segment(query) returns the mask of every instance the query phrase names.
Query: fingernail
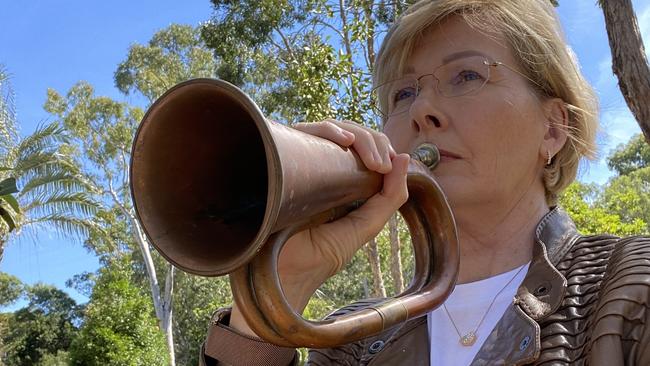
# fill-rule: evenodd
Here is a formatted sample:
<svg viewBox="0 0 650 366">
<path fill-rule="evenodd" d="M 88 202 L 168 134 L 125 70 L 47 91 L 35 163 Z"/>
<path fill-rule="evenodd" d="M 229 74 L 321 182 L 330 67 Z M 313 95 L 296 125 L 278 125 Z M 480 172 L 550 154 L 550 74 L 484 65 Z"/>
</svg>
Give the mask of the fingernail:
<svg viewBox="0 0 650 366">
<path fill-rule="evenodd" d="M 405 162 L 404 162 L 402 167 L 404 175 L 405 174 L 406 174 L 408 170 L 408 168 L 410 161 L 410 156 L 407 154 L 401 154 L 405 156 Z"/>
<path fill-rule="evenodd" d="M 354 134 L 351 133 L 351 132 L 341 129 L 340 131 L 341 135 L 342 135 L 346 138 L 351 139 L 349 138 L 354 138 Z"/>
<path fill-rule="evenodd" d="M 381 165 L 382 163 L 383 165 L 382 159 L 378 153 L 379 152 L 373 151 L 372 156 L 373 154 L 373 159 L 375 162 L 376 163 Z"/>
<path fill-rule="evenodd" d="M 391 159 L 390 154 L 389 152 L 386 152 L 384 158 L 384 162 L 387 166 L 388 169 L 392 169 L 392 163 Z"/>
</svg>

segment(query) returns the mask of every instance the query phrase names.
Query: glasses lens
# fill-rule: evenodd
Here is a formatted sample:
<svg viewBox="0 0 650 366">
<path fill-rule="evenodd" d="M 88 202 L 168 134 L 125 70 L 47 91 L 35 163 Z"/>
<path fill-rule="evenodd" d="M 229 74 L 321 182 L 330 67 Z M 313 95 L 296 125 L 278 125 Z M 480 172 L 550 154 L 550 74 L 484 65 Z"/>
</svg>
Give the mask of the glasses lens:
<svg viewBox="0 0 650 366">
<path fill-rule="evenodd" d="M 489 78 L 490 67 L 488 61 L 482 56 L 473 56 L 455 60 L 439 67 L 434 71 L 433 75 L 437 80 L 436 84 L 439 91 L 444 97 L 455 97 L 465 95 L 480 90 L 487 82 Z M 405 77 L 381 85 L 373 90 L 372 94 L 374 110 L 382 116 L 389 117 L 407 112 L 419 93 L 418 79 L 411 77 Z M 379 100 L 385 100 L 387 104 L 382 106 Z"/>
<path fill-rule="evenodd" d="M 452 61 L 452 62 L 441 66 L 434 72 L 434 76 L 438 79 L 438 88 L 441 94 L 447 97 L 452 97 L 465 95 L 478 90 L 484 86 L 489 78 L 489 66 L 484 57 L 468 57 Z"/>
<path fill-rule="evenodd" d="M 375 104 L 375 109 L 385 116 L 391 116 L 403 113 L 407 111 L 417 95 L 417 80 L 411 77 L 409 78 L 403 78 L 391 81 L 381 85 L 373 90 L 373 104 Z M 379 102 L 383 98 L 387 101 L 387 105 L 383 106 Z"/>
</svg>

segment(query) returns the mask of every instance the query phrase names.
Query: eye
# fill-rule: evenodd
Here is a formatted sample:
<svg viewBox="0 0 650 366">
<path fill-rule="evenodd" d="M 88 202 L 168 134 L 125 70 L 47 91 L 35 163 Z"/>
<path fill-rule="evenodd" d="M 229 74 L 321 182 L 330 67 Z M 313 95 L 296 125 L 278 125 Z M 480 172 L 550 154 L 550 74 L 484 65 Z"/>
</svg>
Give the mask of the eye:
<svg viewBox="0 0 650 366">
<path fill-rule="evenodd" d="M 393 97 L 392 99 L 394 103 L 397 103 L 403 100 L 411 98 L 416 96 L 416 92 L 415 87 L 411 86 L 407 87 L 405 87 L 397 90 L 393 93 Z"/>
<path fill-rule="evenodd" d="M 452 80 L 452 85 L 457 85 L 469 82 L 476 81 L 480 81 L 484 79 L 482 75 L 478 72 L 471 70 L 463 70 L 458 73 Z"/>
</svg>

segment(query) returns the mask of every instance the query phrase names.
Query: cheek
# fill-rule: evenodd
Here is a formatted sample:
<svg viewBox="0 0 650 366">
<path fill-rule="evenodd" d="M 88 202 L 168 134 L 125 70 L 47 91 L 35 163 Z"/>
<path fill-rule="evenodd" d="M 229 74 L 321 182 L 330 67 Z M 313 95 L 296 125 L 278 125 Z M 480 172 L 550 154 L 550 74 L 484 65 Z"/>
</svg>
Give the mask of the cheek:
<svg viewBox="0 0 650 366">
<path fill-rule="evenodd" d="M 411 131 L 408 127 L 408 122 L 406 121 L 389 120 L 385 124 L 383 129 L 383 133 L 387 136 L 396 152 L 399 153 L 409 153 L 410 147 L 409 145 L 411 137 L 410 138 Z"/>
<path fill-rule="evenodd" d="M 539 116 L 534 111 L 534 106 L 521 100 L 514 100 L 510 98 L 505 98 L 495 102 L 483 104 L 485 107 L 477 111 L 474 121 L 476 127 L 466 139 L 474 146 L 473 153 L 479 166 L 473 166 L 477 174 L 484 176 L 491 184 L 504 183 L 504 180 L 517 179 L 529 166 L 534 167 L 540 139 L 540 129 L 534 126 L 539 122 Z"/>
</svg>

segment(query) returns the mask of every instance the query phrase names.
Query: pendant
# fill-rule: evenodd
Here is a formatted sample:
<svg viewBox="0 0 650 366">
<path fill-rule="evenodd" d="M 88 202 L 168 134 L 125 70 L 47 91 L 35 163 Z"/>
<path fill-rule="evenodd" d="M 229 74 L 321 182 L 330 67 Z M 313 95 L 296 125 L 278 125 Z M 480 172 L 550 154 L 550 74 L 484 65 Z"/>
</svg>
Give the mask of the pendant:
<svg viewBox="0 0 650 366">
<path fill-rule="evenodd" d="M 459 342 L 464 346 L 468 347 L 473 345 L 476 341 L 477 337 L 476 338 L 476 334 L 474 331 L 470 331 L 470 332 L 460 338 Z"/>
</svg>

